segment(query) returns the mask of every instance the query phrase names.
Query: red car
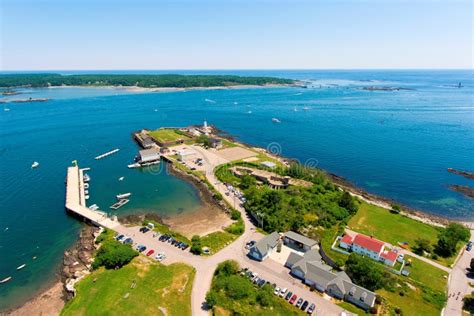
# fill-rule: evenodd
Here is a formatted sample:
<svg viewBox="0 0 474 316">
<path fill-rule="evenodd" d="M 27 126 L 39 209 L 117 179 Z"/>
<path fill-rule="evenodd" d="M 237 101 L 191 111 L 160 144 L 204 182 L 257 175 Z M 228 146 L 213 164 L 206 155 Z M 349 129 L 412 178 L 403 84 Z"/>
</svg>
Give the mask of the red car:
<svg viewBox="0 0 474 316">
<path fill-rule="evenodd" d="M 294 304 L 295 300 L 296 302 L 297 297 L 297 296 L 298 295 L 294 294 L 289 301 L 290 304 Z"/>
<path fill-rule="evenodd" d="M 151 256 L 154 252 L 154 250 L 153 249 L 149 250 L 146 254 L 146 256 Z"/>
</svg>

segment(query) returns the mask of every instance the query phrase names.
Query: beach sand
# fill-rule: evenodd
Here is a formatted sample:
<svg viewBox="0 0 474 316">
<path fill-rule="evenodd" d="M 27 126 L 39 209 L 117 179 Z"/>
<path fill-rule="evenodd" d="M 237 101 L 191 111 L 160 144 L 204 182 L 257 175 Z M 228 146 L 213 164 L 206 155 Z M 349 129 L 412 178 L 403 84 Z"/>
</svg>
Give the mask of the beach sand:
<svg viewBox="0 0 474 316">
<path fill-rule="evenodd" d="M 14 310 L 10 312 L 6 312 L 5 315 L 14 316 L 33 316 L 37 315 L 48 316 L 54 316 L 59 315 L 61 311 L 65 304 L 63 297 L 63 285 L 61 281 L 57 281 L 52 287 L 41 293 L 31 300 L 27 302 L 19 308 Z"/>
<path fill-rule="evenodd" d="M 213 232 L 220 231 L 224 227 L 229 225 L 233 222 L 229 217 L 229 215 L 224 212 L 220 208 L 209 203 L 204 203 L 204 205 L 200 207 L 195 211 L 163 219 L 163 222 L 173 230 L 178 232 L 191 239 L 193 235 L 198 235 L 203 236 Z"/>
</svg>

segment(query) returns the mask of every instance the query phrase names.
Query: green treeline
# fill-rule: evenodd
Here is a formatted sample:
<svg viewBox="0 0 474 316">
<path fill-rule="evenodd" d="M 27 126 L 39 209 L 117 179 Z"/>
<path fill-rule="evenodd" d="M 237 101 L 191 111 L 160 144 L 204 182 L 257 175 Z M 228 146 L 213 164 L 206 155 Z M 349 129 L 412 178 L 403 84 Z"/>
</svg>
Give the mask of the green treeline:
<svg viewBox="0 0 474 316">
<path fill-rule="evenodd" d="M 177 75 L 173 74 L 153 75 L 129 74 L 101 74 L 79 75 L 65 75 L 57 74 L 39 73 L 37 74 L 10 74 L 0 75 L 0 87 L 37 87 L 60 86 L 64 85 L 69 86 L 133 86 L 150 88 L 169 87 L 185 88 L 196 87 L 228 86 L 247 85 L 284 84 L 293 84 L 294 80 L 270 77 L 246 77 L 230 75 Z"/>
</svg>

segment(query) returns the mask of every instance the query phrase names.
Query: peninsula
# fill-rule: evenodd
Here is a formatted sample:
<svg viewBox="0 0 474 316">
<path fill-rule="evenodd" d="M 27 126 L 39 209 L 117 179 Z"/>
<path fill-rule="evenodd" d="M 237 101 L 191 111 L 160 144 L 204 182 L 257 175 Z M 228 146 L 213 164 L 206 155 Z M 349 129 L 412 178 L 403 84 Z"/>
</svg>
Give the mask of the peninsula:
<svg viewBox="0 0 474 316">
<path fill-rule="evenodd" d="M 67 288 L 73 298 L 65 305 L 62 313 L 67 316 L 86 310 L 91 312 L 112 309 L 118 313 L 141 310 L 145 305 L 153 308 L 152 313 L 189 314 L 198 315 L 236 313 L 243 314 L 275 311 L 279 314 L 302 314 L 300 310 L 338 316 L 343 312 L 380 314 L 439 314 L 445 305 L 447 280 L 457 255 L 469 237 L 469 230 L 458 223 L 434 226 L 410 217 L 397 206 L 387 208 L 363 199 L 334 182 L 325 172 L 273 154 L 263 149 L 243 144 L 221 136 L 217 129 L 206 124 L 177 128 L 144 129 L 133 134 L 141 149 L 137 158 L 138 168 L 150 168 L 149 159 L 159 157 L 175 171 L 193 181 L 199 189 L 208 193 L 229 216 L 230 224 L 217 231 L 190 238 L 151 218 L 145 218 L 137 224 L 127 223 L 98 210 L 89 209 L 83 196 L 86 178 L 77 164 L 68 169 L 66 207 L 69 211 L 101 228 L 102 234 L 95 239 L 97 250 L 86 264 L 93 267 L 68 275 Z M 97 291 L 108 296 L 110 300 L 98 300 Z M 451 281 L 449 291 L 456 284 Z"/>
<path fill-rule="evenodd" d="M 98 74 L 76 75 L 64 75 L 53 73 L 42 73 L 40 74 L 8 74 L 0 75 L 0 87 L 8 88 L 29 87 L 47 87 L 70 86 L 99 87 L 109 86 L 120 87 L 161 88 L 198 88 L 221 87 L 250 86 L 287 85 L 296 85 L 295 80 L 272 77 L 254 77 L 230 75 L 185 75 L 169 74 L 155 75 L 133 74 Z"/>
</svg>

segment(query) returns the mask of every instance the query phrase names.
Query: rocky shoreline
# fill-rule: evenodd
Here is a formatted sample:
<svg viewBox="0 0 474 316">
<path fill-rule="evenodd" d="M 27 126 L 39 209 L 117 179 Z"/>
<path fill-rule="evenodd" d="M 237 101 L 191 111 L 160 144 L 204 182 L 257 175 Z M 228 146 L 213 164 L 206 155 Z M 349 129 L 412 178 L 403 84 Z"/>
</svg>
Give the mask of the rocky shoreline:
<svg viewBox="0 0 474 316">
<path fill-rule="evenodd" d="M 91 264 L 93 260 L 93 255 L 98 246 L 95 242 L 96 237 L 100 234 L 101 229 L 94 226 L 87 225 L 81 229 L 78 239 L 73 246 L 64 253 L 62 264 L 59 274 L 58 280 L 51 287 L 35 296 L 35 297 L 18 308 L 6 312 L 5 315 L 13 316 L 50 315 L 59 315 L 66 302 L 74 297 L 75 293 L 74 285 L 85 276 L 90 273 Z"/>
</svg>

